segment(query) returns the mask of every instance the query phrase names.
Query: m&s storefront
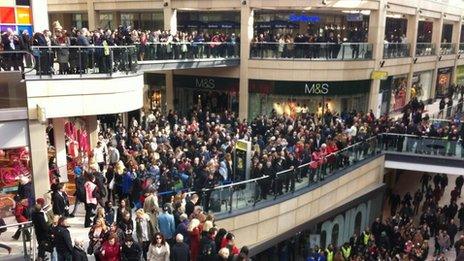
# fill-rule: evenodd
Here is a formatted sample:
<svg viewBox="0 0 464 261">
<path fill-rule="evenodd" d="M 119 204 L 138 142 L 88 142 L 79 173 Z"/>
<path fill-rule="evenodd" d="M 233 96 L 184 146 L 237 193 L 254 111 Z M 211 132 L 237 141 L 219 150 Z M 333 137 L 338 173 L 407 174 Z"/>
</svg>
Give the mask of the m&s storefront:
<svg viewBox="0 0 464 261">
<path fill-rule="evenodd" d="M 370 80 L 352 81 L 318 81 L 310 82 L 288 81 L 276 81 L 250 80 L 249 85 L 249 116 L 252 118 L 261 114 L 268 115 L 272 113 L 289 115 L 293 117 L 303 113 L 317 113 L 321 114 L 325 105 L 324 111 L 329 111 L 337 113 L 345 111 L 366 111 L 368 107 L 369 94 L 371 82 Z"/>
</svg>

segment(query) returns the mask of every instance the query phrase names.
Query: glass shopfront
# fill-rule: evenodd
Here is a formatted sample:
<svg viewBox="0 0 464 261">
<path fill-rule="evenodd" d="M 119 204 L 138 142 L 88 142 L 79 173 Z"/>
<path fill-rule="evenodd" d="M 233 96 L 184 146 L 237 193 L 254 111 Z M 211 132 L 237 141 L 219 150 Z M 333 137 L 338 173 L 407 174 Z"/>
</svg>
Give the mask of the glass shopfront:
<svg viewBox="0 0 464 261">
<path fill-rule="evenodd" d="M 411 98 L 416 97 L 420 101 L 426 101 L 430 99 L 431 97 L 431 91 L 432 83 L 433 71 L 424 71 L 422 72 L 416 72 L 413 74 L 411 90 Z"/>
<path fill-rule="evenodd" d="M 252 118 L 263 114 L 268 115 L 274 113 L 281 115 L 285 114 L 294 117 L 302 113 L 316 113 L 321 114 L 326 111 L 336 112 L 351 111 L 366 111 L 370 88 L 370 80 L 359 81 L 307 82 L 273 81 L 250 80 L 249 87 L 249 104 L 254 106 L 249 106 L 249 114 Z"/>
<path fill-rule="evenodd" d="M 437 79 L 435 95 L 436 98 L 446 97 L 448 94 L 449 89 L 451 82 L 451 80 L 453 69 L 452 67 L 448 67 L 446 68 L 442 68 L 438 69 L 437 74 Z"/>
<path fill-rule="evenodd" d="M 256 36 L 264 32 L 268 32 L 273 35 L 286 35 L 307 34 L 317 36 L 327 37 L 330 33 L 334 33 L 335 36 L 339 36 L 341 41 L 367 42 L 367 36 L 369 20 L 369 11 L 351 12 L 351 11 L 335 13 L 328 13 L 312 11 L 311 12 L 301 11 L 283 11 L 261 10 L 255 13 L 254 31 Z"/>
<path fill-rule="evenodd" d="M 208 110 L 215 113 L 224 112 L 225 110 L 238 112 L 238 101 L 239 79 L 215 77 L 191 76 L 175 75 L 173 79 L 174 89 L 174 106 L 176 110 L 184 114 L 189 112 L 193 109 L 197 110 L 199 109 Z"/>
<path fill-rule="evenodd" d="M 390 76 L 385 80 L 381 81 L 380 88 L 379 99 L 381 100 L 380 113 L 382 115 L 392 112 L 400 110 L 406 105 L 407 77 L 406 73 L 405 75 L 400 75 Z"/>
<path fill-rule="evenodd" d="M 148 87 L 147 100 L 149 104 L 144 104 L 144 108 L 148 108 L 152 110 L 159 109 L 165 112 L 166 104 L 166 85 L 165 74 L 146 73 L 144 77 L 144 82 Z"/>
<path fill-rule="evenodd" d="M 190 32 L 194 31 L 203 32 L 216 33 L 216 32 L 228 34 L 235 33 L 236 35 L 240 34 L 240 13 L 238 12 L 195 12 L 187 12 L 179 11 L 177 15 L 178 23 L 177 21 L 178 30 L 183 31 Z"/>
<path fill-rule="evenodd" d="M 154 30 L 163 29 L 164 25 L 164 17 L 162 11 L 155 11 L 151 12 L 125 12 L 119 14 L 120 22 L 123 27 L 127 27 L 129 26 L 134 29 L 149 30 Z M 107 18 L 106 16 L 102 18 Z"/>
<path fill-rule="evenodd" d="M 28 124 L 26 120 L 19 121 L 0 122 L 0 133 L 4 135 L 0 135 L 0 214 L 5 213 L 8 215 L 12 213 L 10 209 L 14 206 L 14 202 L 13 198 L 16 194 L 19 183 L 19 178 L 23 176 L 31 179 L 32 174 L 29 150 L 28 133 Z"/>
</svg>

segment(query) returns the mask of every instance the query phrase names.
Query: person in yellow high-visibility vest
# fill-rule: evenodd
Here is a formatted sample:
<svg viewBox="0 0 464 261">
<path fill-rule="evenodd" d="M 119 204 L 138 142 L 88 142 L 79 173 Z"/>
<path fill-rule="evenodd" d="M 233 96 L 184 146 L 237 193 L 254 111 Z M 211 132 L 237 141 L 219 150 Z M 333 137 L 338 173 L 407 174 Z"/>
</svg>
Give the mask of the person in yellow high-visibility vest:
<svg viewBox="0 0 464 261">
<path fill-rule="evenodd" d="M 363 246 L 367 247 L 371 239 L 371 233 L 369 228 L 368 227 L 362 232 L 361 237 L 361 241 L 363 245 Z"/>
<path fill-rule="evenodd" d="M 326 260 L 329 261 L 333 261 L 334 255 L 334 249 L 332 244 L 329 244 L 325 251 L 326 253 Z"/>
<path fill-rule="evenodd" d="M 349 260 L 351 256 L 352 248 L 351 250 L 351 245 L 349 243 L 345 243 L 341 248 L 342 253 L 343 257 L 345 260 Z"/>
</svg>

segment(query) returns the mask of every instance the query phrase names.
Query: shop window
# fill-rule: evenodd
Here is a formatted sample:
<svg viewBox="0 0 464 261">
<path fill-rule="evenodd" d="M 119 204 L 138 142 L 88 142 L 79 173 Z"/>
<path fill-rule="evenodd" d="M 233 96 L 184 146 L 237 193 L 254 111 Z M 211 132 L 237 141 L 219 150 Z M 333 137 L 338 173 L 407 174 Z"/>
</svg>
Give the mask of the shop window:
<svg viewBox="0 0 464 261">
<path fill-rule="evenodd" d="M 338 246 L 339 229 L 339 224 L 335 224 L 332 229 L 332 233 L 331 244 L 334 246 Z"/>
<path fill-rule="evenodd" d="M 88 18 L 87 14 L 75 13 L 73 14 L 72 15 L 72 26 L 78 29 L 84 28 L 88 28 Z"/>
<path fill-rule="evenodd" d="M 135 18 L 135 14 L 131 13 L 122 13 L 121 16 L 121 24 L 123 27 L 127 27 L 129 26 L 133 27 L 134 25 Z"/>
<path fill-rule="evenodd" d="M 420 43 L 431 43 L 432 39 L 433 26 L 433 22 L 429 21 L 419 21 L 418 28 L 417 42 Z"/>
<path fill-rule="evenodd" d="M 453 26 L 452 24 L 444 24 L 443 27 L 441 42 L 444 43 L 451 43 L 452 40 Z"/>
<path fill-rule="evenodd" d="M 111 13 L 101 13 L 99 16 L 100 24 L 100 28 L 108 29 L 112 29 L 115 28 L 114 25 L 113 14 Z"/>
<path fill-rule="evenodd" d="M 27 177 L 31 177 L 31 169 L 30 164 L 29 151 L 27 147 L 21 147 L 23 148 L 5 149 L 0 149 L 0 212 L 7 213 L 11 213 L 10 209 L 14 206 L 14 201 L 13 199 L 17 192 L 19 183 L 18 180 L 21 176 Z"/>
<path fill-rule="evenodd" d="M 360 235 L 362 223 L 362 213 L 360 212 L 358 212 L 355 217 L 354 228 L 354 232 L 356 235 Z"/>
</svg>

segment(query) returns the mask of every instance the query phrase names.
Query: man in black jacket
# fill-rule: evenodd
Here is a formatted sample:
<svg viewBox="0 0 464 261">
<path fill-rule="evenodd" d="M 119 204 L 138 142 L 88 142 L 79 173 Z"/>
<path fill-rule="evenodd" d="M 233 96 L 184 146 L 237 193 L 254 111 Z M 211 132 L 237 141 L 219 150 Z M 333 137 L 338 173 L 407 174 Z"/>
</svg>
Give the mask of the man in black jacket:
<svg viewBox="0 0 464 261">
<path fill-rule="evenodd" d="M 72 241 L 70 235 L 70 233 L 68 229 L 67 219 L 65 217 L 61 217 L 58 222 L 58 226 L 54 229 L 53 233 L 56 250 L 58 254 L 58 260 L 61 260 L 68 261 L 72 259 L 73 247 Z"/>
<path fill-rule="evenodd" d="M 177 261 L 186 261 L 190 260 L 189 251 L 189 246 L 185 243 L 183 242 L 184 238 L 182 234 L 177 234 L 176 237 L 176 243 L 172 246 L 171 255 L 171 259 Z M 214 244 L 214 241 L 211 242 Z"/>
<path fill-rule="evenodd" d="M 67 195 L 64 189 L 64 185 L 62 183 L 58 184 L 56 189 L 52 194 L 53 212 L 55 215 L 64 216 L 69 216 L 69 203 Z"/>
<path fill-rule="evenodd" d="M 125 242 L 122 246 L 121 257 L 122 261 L 139 261 L 141 257 L 142 252 L 142 248 L 141 247 L 138 243 L 134 242 L 132 237 L 131 236 L 127 236 L 125 240 Z"/>
<path fill-rule="evenodd" d="M 86 194 L 84 185 L 86 181 L 84 174 L 80 173 L 76 179 L 75 180 L 75 189 L 76 187 L 75 196 L 75 203 L 74 208 L 71 214 L 70 213 L 70 217 L 73 217 L 77 210 L 77 206 L 82 202 L 85 203 L 86 198 Z M 75 170 L 75 174 L 77 174 L 76 172 Z"/>
<path fill-rule="evenodd" d="M 38 254 L 39 260 L 43 260 L 45 259 L 46 243 L 50 242 L 48 237 L 49 233 L 49 227 L 46 221 L 46 216 L 44 212 L 42 211 L 43 205 L 43 199 L 38 198 L 40 199 L 37 200 L 37 204 L 35 204 L 34 209 L 31 215 L 31 219 L 35 232 L 38 244 Z"/>
</svg>

